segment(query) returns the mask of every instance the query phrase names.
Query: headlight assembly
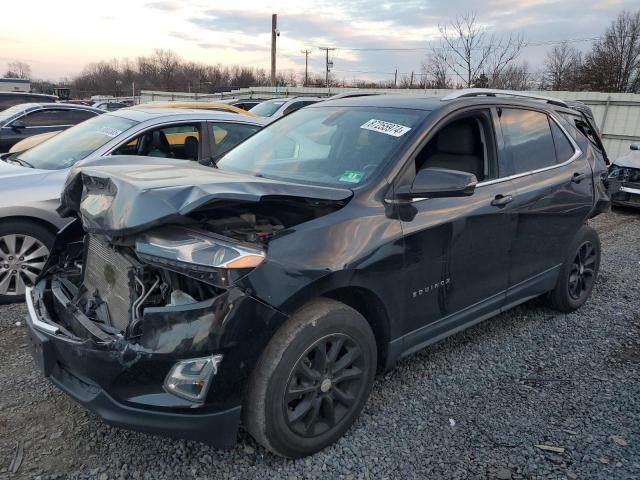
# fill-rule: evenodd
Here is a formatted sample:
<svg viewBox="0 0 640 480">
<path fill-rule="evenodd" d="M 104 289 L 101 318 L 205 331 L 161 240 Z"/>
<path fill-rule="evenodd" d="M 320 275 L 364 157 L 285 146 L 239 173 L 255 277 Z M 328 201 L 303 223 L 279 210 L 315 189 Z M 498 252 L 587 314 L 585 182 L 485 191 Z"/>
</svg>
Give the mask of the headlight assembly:
<svg viewBox="0 0 640 480">
<path fill-rule="evenodd" d="M 263 250 L 229 242 L 208 234 L 186 228 L 172 226 L 149 232 L 139 238 L 136 242 L 136 253 L 141 260 L 149 263 L 158 265 L 215 285 L 228 285 L 228 277 L 224 272 L 255 268 L 263 262 L 266 254 Z"/>
</svg>

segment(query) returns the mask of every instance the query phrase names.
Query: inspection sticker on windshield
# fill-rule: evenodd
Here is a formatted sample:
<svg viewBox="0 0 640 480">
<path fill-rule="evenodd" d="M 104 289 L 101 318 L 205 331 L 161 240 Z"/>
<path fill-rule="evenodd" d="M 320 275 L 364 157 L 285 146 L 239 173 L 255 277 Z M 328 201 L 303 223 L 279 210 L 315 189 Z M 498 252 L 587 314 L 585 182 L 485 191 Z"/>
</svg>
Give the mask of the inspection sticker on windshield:
<svg viewBox="0 0 640 480">
<path fill-rule="evenodd" d="M 122 133 L 122 130 L 115 129 L 115 128 L 106 127 L 102 127 L 98 129 L 97 133 L 98 133 L 114 138 Z"/>
<path fill-rule="evenodd" d="M 380 120 L 375 119 L 371 119 L 359 128 L 370 130 L 396 137 L 400 137 L 412 129 L 406 126 Z"/>
<path fill-rule="evenodd" d="M 339 181 L 343 182 L 354 183 L 359 183 L 362 179 L 364 176 L 364 172 L 360 171 L 345 171 L 339 179 Z"/>
</svg>

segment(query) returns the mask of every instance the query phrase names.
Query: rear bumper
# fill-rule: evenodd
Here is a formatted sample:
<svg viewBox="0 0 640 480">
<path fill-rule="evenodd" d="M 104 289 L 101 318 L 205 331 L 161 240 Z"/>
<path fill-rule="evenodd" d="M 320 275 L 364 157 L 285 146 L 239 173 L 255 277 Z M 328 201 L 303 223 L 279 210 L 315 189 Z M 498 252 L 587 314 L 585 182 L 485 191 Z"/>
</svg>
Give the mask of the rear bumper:
<svg viewBox="0 0 640 480">
<path fill-rule="evenodd" d="M 93 342 L 73 340 L 61 335 L 58 327 L 40 316 L 34 304 L 31 288 L 26 293 L 26 299 L 29 312 L 26 323 L 34 359 L 45 376 L 55 385 L 76 401 L 97 414 L 107 423 L 116 426 L 151 433 L 199 441 L 221 448 L 232 446 L 235 442 L 240 419 L 241 406 L 237 405 L 220 411 L 203 411 L 186 404 L 178 408 L 162 407 L 162 394 L 139 391 L 134 392 L 127 403 L 119 401 L 87 375 L 87 366 L 99 376 L 98 372 L 104 373 L 115 366 L 114 352 L 97 346 Z M 80 372 L 79 364 L 86 367 Z"/>
</svg>

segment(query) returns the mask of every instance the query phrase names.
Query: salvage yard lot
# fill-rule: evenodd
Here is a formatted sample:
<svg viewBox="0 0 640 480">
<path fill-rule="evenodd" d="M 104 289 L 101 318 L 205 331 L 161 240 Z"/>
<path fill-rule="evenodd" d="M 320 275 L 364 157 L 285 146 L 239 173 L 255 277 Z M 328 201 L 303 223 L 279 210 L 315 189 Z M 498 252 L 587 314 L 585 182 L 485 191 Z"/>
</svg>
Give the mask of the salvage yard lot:
<svg viewBox="0 0 640 480">
<path fill-rule="evenodd" d="M 358 422 L 337 444 L 309 458 L 291 461 L 271 455 L 242 432 L 235 450 L 216 450 L 195 442 L 168 439 L 110 428 L 42 379 L 29 354 L 24 326 L 17 326 L 27 311 L 23 305 L 0 306 L 0 478 L 134 478 L 138 479 L 221 478 L 640 478 L 640 213 L 628 210 L 615 210 L 590 222 L 601 234 L 603 254 L 600 277 L 591 299 L 581 310 L 567 315 L 554 312 L 533 301 L 452 337 L 400 362 L 395 368 L 376 379 L 373 392 Z"/>
</svg>

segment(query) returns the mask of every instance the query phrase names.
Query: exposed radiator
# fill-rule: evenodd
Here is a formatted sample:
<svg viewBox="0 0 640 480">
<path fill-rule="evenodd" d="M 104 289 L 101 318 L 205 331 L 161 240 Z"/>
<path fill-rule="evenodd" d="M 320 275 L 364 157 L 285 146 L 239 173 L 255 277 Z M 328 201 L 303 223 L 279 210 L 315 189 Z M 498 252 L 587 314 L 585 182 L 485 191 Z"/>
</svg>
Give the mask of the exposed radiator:
<svg viewBox="0 0 640 480">
<path fill-rule="evenodd" d="M 87 294 L 91 296 L 95 293 L 106 303 L 111 321 L 111 325 L 123 331 L 130 322 L 130 311 L 135 291 L 133 276 L 133 266 L 127 258 L 117 252 L 112 248 L 90 235 L 88 240 L 87 253 L 85 262 L 83 283 L 87 290 Z"/>
</svg>

